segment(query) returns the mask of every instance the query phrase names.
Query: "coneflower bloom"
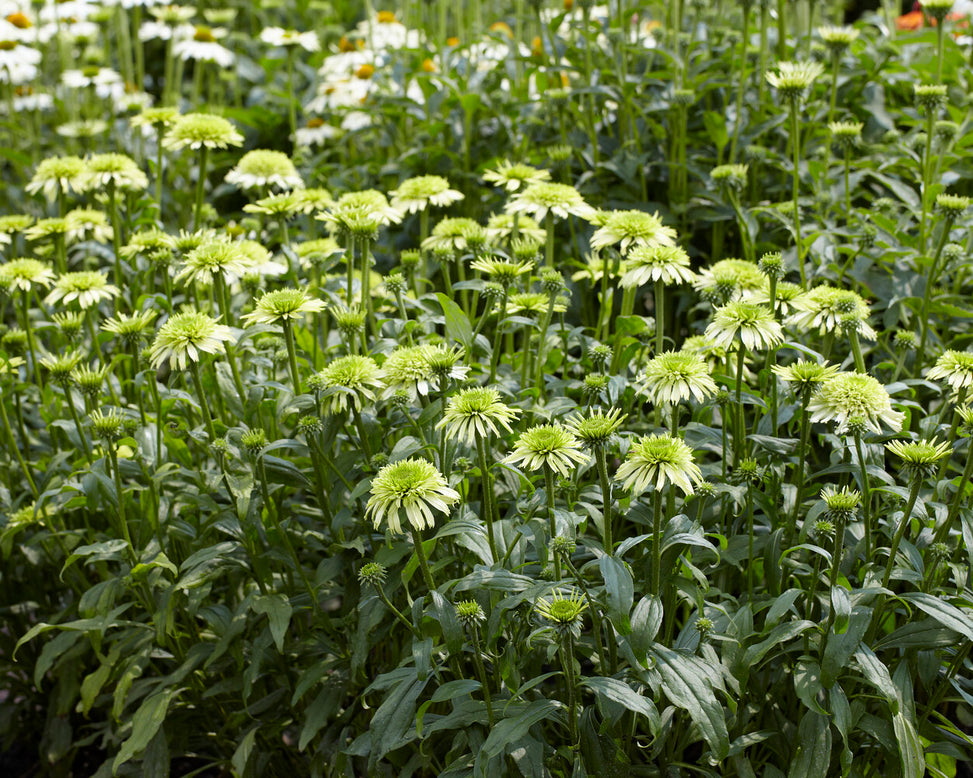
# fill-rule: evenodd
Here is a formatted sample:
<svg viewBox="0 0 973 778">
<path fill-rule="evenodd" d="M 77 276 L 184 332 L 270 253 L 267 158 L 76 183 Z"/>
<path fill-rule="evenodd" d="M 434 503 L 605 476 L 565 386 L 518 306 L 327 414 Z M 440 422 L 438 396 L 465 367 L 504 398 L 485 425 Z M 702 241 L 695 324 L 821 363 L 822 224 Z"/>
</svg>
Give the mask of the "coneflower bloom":
<svg viewBox="0 0 973 778">
<path fill-rule="evenodd" d="M 385 465 L 372 480 L 371 495 L 366 506 L 365 517 L 371 519 L 377 530 L 384 522 L 393 534 L 403 534 L 400 511 L 404 511 L 408 522 L 414 530 L 418 531 L 435 526 L 434 510 L 448 515 L 451 505 L 459 501 L 460 494 L 449 487 L 445 477 L 428 461 L 421 459 L 407 459 Z"/>
</svg>

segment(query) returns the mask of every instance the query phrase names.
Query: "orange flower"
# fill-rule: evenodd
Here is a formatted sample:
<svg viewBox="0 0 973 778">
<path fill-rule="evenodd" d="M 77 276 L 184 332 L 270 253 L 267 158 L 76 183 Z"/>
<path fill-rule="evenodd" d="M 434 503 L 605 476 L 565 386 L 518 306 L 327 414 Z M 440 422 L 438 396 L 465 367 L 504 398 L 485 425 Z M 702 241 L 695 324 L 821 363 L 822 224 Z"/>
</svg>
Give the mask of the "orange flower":
<svg viewBox="0 0 973 778">
<path fill-rule="evenodd" d="M 919 29 L 923 26 L 924 18 L 922 11 L 913 11 L 897 18 L 895 27 L 899 30 L 915 30 Z"/>
</svg>

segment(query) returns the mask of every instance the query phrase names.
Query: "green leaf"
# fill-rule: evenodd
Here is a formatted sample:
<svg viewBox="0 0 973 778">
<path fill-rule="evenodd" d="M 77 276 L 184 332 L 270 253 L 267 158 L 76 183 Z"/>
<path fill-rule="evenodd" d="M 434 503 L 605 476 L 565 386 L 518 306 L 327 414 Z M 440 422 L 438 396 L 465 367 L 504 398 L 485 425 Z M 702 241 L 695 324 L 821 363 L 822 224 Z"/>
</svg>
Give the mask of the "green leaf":
<svg viewBox="0 0 973 778">
<path fill-rule="evenodd" d="M 299 751 L 303 751 L 311 740 L 338 710 L 342 696 L 335 693 L 335 689 L 325 686 L 320 691 L 306 711 L 304 723 L 300 734 L 298 746 Z"/>
<path fill-rule="evenodd" d="M 810 621 L 799 621 L 795 622 L 785 622 L 774 627 L 765 639 L 746 648 L 743 658 L 744 665 L 750 668 L 760 663 L 771 649 L 780 644 L 791 640 L 806 631 L 815 627 L 815 623 Z"/>
<path fill-rule="evenodd" d="M 637 659 L 644 664 L 651 644 L 661 627 L 663 619 L 663 610 L 661 601 L 658 597 L 646 596 L 637 603 L 632 613 L 631 620 L 631 626 L 632 630 L 628 638 L 629 643 Z"/>
<path fill-rule="evenodd" d="M 885 698 L 893 714 L 897 714 L 899 710 L 899 696 L 888 669 L 868 646 L 862 645 L 854 656 L 862 670 L 865 679 L 877 689 Z"/>
<path fill-rule="evenodd" d="M 520 709 L 516 715 L 505 718 L 496 724 L 481 748 L 483 755 L 489 759 L 502 753 L 509 744 L 514 743 L 526 736 L 531 726 L 543 720 L 551 718 L 558 712 L 559 704 L 550 700 L 537 700 Z"/>
<path fill-rule="evenodd" d="M 651 732 L 654 737 L 659 733 L 661 726 L 661 720 L 657 709 L 651 700 L 635 691 L 624 682 L 615 678 L 594 676 L 582 680 L 581 685 L 590 688 L 600 698 L 604 698 L 643 715 L 649 722 Z"/>
<path fill-rule="evenodd" d="M 704 126 L 711 142 L 716 146 L 718 152 L 722 150 L 729 142 L 729 135 L 724 116 L 720 113 L 713 111 L 706 111 L 703 116 Z"/>
<path fill-rule="evenodd" d="M 858 606 L 853 609 L 847 630 L 841 634 L 832 633 L 828 641 L 821 664 L 821 680 L 826 688 L 830 688 L 847 665 L 848 661 L 858 648 L 869 624 L 872 612 L 871 608 Z"/>
<path fill-rule="evenodd" d="M 133 717 L 131 734 L 123 743 L 113 763 L 113 771 L 117 771 L 120 766 L 145 749 L 164 721 L 171 701 L 177 690 L 166 688 L 144 700 Z"/>
<path fill-rule="evenodd" d="M 817 662 L 810 659 L 804 658 L 795 665 L 793 676 L 795 691 L 803 704 L 811 711 L 825 716 L 829 714 L 818 701 L 818 697 L 824 693 L 824 688 L 821 682 L 821 670 Z"/>
<path fill-rule="evenodd" d="M 467 352 L 471 350 L 473 338 L 473 331 L 472 326 L 468 318 L 461 308 L 445 294 L 438 292 L 436 295 L 444 312 L 446 333 L 447 337 L 456 341 L 462 345 Z"/>
<path fill-rule="evenodd" d="M 955 606 L 930 594 L 922 592 L 910 592 L 900 595 L 901 599 L 914 604 L 942 625 L 962 635 L 968 640 L 973 641 L 973 622 L 968 615 Z"/>
<path fill-rule="evenodd" d="M 284 653 L 284 640 L 290 621 L 293 609 L 287 598 L 279 594 L 269 594 L 254 598 L 251 604 L 251 608 L 255 614 L 267 614 L 272 637 L 279 653 Z"/>
<path fill-rule="evenodd" d="M 723 707 L 716 699 L 713 683 L 721 678 L 719 669 L 694 656 L 677 652 L 657 644 L 651 650 L 656 662 L 655 668 L 662 677 L 664 691 L 673 704 L 687 711 L 711 749 L 716 760 L 725 758 L 729 749 L 729 739 Z"/>
<path fill-rule="evenodd" d="M 922 745 L 915 727 L 905 716 L 901 710 L 893 716 L 893 725 L 901 759 L 902 771 L 902 778 L 922 778 L 925 774 L 925 762 Z"/>
<path fill-rule="evenodd" d="M 843 634 L 847 631 L 851 616 L 852 609 L 850 596 L 847 590 L 840 586 L 835 586 L 831 588 L 831 601 L 833 610 L 835 615 L 834 630 L 836 634 Z"/>
<path fill-rule="evenodd" d="M 812 712 L 806 712 L 798 728 L 797 739 L 797 747 L 787 778 L 826 778 L 829 770 L 831 751 L 831 742 L 830 723 L 827 715 L 822 715 Z"/>
<path fill-rule="evenodd" d="M 239 778 L 243 776 L 255 742 L 255 738 L 260 725 L 258 725 L 250 730 L 242 739 L 234 752 L 231 761 L 232 768 L 235 776 Z"/>
<path fill-rule="evenodd" d="M 604 554 L 599 561 L 599 567 L 604 578 L 608 604 L 608 615 L 616 630 L 622 635 L 628 635 L 633 630 L 628 616 L 632 606 L 634 595 L 634 586 L 632 576 L 626 564 L 620 560 Z"/>
</svg>

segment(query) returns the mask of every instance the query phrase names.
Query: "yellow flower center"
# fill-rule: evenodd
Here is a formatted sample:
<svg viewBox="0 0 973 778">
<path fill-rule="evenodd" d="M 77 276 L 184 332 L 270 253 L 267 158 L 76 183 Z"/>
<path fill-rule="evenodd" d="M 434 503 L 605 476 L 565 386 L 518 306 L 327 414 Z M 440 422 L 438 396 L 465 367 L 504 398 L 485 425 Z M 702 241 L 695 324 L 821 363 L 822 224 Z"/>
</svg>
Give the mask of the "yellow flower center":
<svg viewBox="0 0 973 778">
<path fill-rule="evenodd" d="M 434 62 L 430 58 L 426 58 L 423 62 L 421 67 L 424 72 L 429 73 L 435 73 L 438 69 Z"/>
<path fill-rule="evenodd" d="M 194 40 L 200 42 L 215 42 L 216 39 L 211 29 L 211 28 L 202 25 L 197 26 L 193 37 Z"/>
<path fill-rule="evenodd" d="M 491 32 L 501 32 L 509 38 L 513 39 L 513 32 L 510 26 L 505 22 L 499 21 L 492 24 L 489 28 Z"/>
<path fill-rule="evenodd" d="M 16 48 L 18 44 L 18 41 L 4 40 L 0 42 L 0 50 L 10 51 Z"/>
<path fill-rule="evenodd" d="M 31 22 L 26 15 L 20 12 L 15 12 L 6 16 L 6 20 L 14 26 L 20 29 L 27 29 L 33 26 Z"/>
<path fill-rule="evenodd" d="M 355 74 L 356 77 L 363 80 L 368 80 L 373 76 L 375 69 L 373 65 L 367 63 L 359 67 Z"/>
<path fill-rule="evenodd" d="M 377 16 L 378 22 L 383 23 L 395 23 L 397 20 L 394 12 L 390 11 L 380 11 Z"/>
<path fill-rule="evenodd" d="M 320 127 L 325 124 L 324 120 L 318 117 L 308 119 L 306 126 L 312 129 Z"/>
</svg>

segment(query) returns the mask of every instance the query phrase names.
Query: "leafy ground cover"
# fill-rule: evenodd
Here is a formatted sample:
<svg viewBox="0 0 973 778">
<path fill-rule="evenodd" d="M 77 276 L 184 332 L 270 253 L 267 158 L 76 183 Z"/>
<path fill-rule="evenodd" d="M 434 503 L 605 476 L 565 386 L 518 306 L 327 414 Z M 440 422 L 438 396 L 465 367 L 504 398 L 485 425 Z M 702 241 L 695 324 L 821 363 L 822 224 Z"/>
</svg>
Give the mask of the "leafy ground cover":
<svg viewBox="0 0 973 778">
<path fill-rule="evenodd" d="M 971 40 L 950 2 L 930 0 L 899 29 L 891 2 L 846 28 L 839 3 L 704 0 L 636 5 L 466 2 L 376 8 L 317 3 L 204 7 L 80 3 L 4 7 L 0 73 L 5 109 L 0 227 L 0 608 L 0 729 L 7 770 L 56 775 L 829 776 L 959 776 L 971 757 L 973 509 L 970 161 Z"/>
</svg>

